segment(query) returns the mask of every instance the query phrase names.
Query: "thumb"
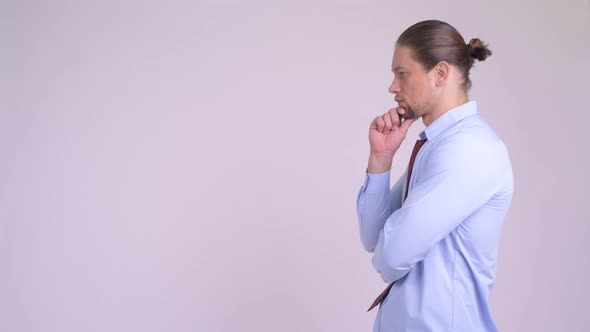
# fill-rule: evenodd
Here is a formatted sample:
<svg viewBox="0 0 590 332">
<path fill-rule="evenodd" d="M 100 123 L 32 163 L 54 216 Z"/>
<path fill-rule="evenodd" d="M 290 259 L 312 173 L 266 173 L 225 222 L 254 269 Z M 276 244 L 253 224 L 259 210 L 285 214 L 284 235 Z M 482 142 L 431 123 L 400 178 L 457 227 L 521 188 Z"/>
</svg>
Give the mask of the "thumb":
<svg viewBox="0 0 590 332">
<path fill-rule="evenodd" d="M 416 120 L 415 118 L 410 118 L 406 119 L 401 123 L 400 128 L 404 135 L 408 133 L 407 132 L 409 128 Z"/>
</svg>

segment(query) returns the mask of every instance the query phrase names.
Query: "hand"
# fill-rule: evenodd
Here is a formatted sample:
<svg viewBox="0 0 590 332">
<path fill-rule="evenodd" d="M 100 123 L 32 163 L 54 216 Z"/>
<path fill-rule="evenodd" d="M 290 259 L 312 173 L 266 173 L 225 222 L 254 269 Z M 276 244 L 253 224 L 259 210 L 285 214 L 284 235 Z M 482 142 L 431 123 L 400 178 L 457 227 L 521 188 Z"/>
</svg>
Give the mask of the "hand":
<svg viewBox="0 0 590 332">
<path fill-rule="evenodd" d="M 392 108 L 381 116 L 377 116 L 370 125 L 369 136 L 370 147 L 371 155 L 380 158 L 393 158 L 394 154 L 399 148 L 406 135 L 409 128 L 416 119 L 414 118 L 409 118 L 400 123 L 401 117 L 406 114 L 406 110 L 400 107 Z"/>
</svg>

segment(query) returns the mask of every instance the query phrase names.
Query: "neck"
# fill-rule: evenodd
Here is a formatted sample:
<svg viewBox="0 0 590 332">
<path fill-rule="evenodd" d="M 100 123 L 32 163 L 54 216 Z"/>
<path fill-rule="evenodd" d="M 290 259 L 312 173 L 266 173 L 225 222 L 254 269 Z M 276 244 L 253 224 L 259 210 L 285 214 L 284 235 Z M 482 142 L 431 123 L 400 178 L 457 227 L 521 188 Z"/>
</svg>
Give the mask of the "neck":
<svg viewBox="0 0 590 332">
<path fill-rule="evenodd" d="M 458 96 L 444 100 L 441 102 L 437 102 L 433 107 L 430 112 L 429 112 L 422 117 L 424 125 L 427 127 L 437 119 L 444 114 L 450 110 L 463 104 L 469 101 L 469 100 L 466 94 L 460 94 Z"/>
</svg>

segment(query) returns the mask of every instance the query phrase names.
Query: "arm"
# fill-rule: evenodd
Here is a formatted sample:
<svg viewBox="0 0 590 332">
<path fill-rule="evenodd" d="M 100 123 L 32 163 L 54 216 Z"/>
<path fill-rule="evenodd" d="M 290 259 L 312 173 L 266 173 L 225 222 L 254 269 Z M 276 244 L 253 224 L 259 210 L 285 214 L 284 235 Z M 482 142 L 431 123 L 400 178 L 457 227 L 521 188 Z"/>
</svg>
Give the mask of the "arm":
<svg viewBox="0 0 590 332">
<path fill-rule="evenodd" d="M 389 283 L 398 280 L 407 274 L 417 262 L 421 261 L 435 244 L 446 236 L 470 215 L 486 203 L 493 195 L 501 183 L 498 178 L 503 172 L 498 163 L 498 147 L 491 142 L 484 142 L 474 136 L 462 140 L 446 141 L 436 148 L 429 157 L 419 183 L 413 187 L 402 207 L 389 216 L 380 232 L 372 261 L 374 268 L 380 273 L 383 280 Z"/>
<path fill-rule="evenodd" d="M 387 218 L 395 211 L 401 207 L 402 194 L 405 183 L 406 172 L 399 178 L 391 190 L 389 189 L 390 181 L 390 172 L 388 169 L 385 173 L 372 174 L 367 171 L 365 175 L 365 181 L 358 193 L 357 198 L 357 213 L 359 224 L 359 229 L 361 241 L 366 251 L 373 252 L 377 243 L 379 235 Z"/>
</svg>

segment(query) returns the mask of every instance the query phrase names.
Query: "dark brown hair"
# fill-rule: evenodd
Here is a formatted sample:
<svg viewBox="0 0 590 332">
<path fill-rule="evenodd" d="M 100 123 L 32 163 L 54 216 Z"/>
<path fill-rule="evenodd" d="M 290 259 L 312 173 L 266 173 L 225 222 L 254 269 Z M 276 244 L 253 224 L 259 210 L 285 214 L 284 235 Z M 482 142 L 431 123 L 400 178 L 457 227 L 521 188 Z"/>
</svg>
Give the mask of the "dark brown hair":
<svg viewBox="0 0 590 332">
<path fill-rule="evenodd" d="M 470 89 L 472 84 L 469 75 L 470 70 L 473 65 L 475 59 L 483 61 L 493 53 L 490 50 L 484 42 L 477 38 L 471 39 L 469 43 L 465 43 L 464 39 L 456 29 L 449 24 L 445 22 L 437 20 L 428 20 L 414 24 L 403 32 L 399 37 L 396 44 L 402 46 L 406 46 L 412 49 L 414 58 L 423 65 L 427 70 L 431 70 L 437 63 L 444 61 L 456 66 L 463 74 L 464 81 L 463 85 L 466 91 Z"/>
</svg>

